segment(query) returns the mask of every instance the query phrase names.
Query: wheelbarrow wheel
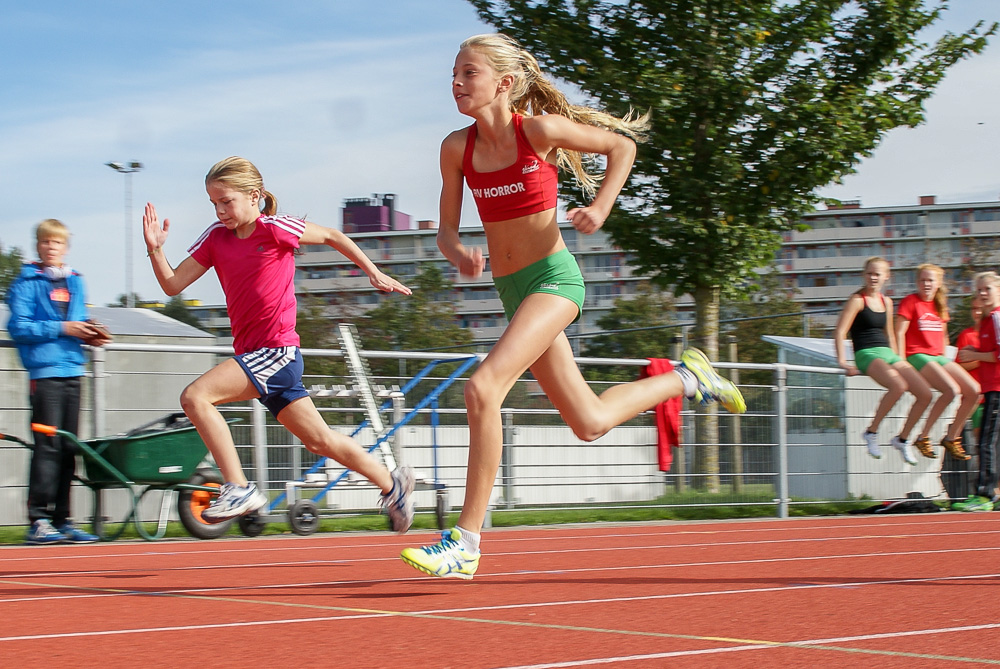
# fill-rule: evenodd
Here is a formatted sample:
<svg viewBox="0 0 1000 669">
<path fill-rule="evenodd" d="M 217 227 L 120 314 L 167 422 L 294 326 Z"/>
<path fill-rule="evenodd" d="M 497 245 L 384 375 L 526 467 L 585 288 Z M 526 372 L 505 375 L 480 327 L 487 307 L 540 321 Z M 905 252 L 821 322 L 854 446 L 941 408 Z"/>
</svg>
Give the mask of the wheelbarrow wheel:
<svg viewBox="0 0 1000 669">
<path fill-rule="evenodd" d="M 435 510 L 438 528 L 442 530 L 447 529 L 448 513 L 447 495 L 445 491 L 439 490 L 436 495 L 436 503 Z"/>
<path fill-rule="evenodd" d="M 265 526 L 265 522 L 261 520 L 256 512 L 240 517 L 238 521 L 239 528 L 244 535 L 248 537 L 256 537 L 263 533 Z"/>
<path fill-rule="evenodd" d="M 320 519 L 317 505 L 311 500 L 298 500 L 290 507 L 288 512 L 290 525 L 293 532 L 300 535 L 309 535 L 315 532 L 318 528 Z"/>
<path fill-rule="evenodd" d="M 98 536 L 101 540 L 107 540 L 107 520 L 104 515 L 103 492 L 101 488 L 94 489 L 94 504 L 92 524 L 93 533 Z"/>
<path fill-rule="evenodd" d="M 205 491 L 184 489 L 180 491 L 178 498 L 178 511 L 180 519 L 186 530 L 193 536 L 200 539 L 213 539 L 226 534 L 234 520 L 228 520 L 221 523 L 209 523 L 202 518 L 202 512 L 210 505 L 213 495 Z M 196 471 L 188 482 L 190 485 L 220 488 L 223 481 L 217 472 L 207 469 L 201 469 Z"/>
</svg>

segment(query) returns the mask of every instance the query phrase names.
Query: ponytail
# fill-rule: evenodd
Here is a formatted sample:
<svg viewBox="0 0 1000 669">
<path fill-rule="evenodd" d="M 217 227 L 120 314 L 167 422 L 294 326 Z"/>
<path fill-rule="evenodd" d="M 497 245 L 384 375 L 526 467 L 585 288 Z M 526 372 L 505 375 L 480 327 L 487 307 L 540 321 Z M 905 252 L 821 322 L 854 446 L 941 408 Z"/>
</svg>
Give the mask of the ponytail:
<svg viewBox="0 0 1000 669">
<path fill-rule="evenodd" d="M 264 205 L 261 210 L 262 215 L 267 216 L 274 216 L 277 212 L 277 202 L 275 196 L 267 190 L 262 190 L 262 198 Z"/>
<path fill-rule="evenodd" d="M 542 72 L 536 59 L 509 36 L 499 33 L 473 36 L 462 42 L 460 48 L 470 47 L 481 53 L 499 76 L 512 75 L 514 80 L 510 93 L 510 104 L 512 112 L 528 116 L 537 116 L 543 114 L 559 114 L 574 122 L 598 127 L 625 135 L 636 141 L 644 141 L 649 125 L 649 113 L 639 116 L 632 111 L 622 118 L 589 107 L 571 104 L 567 99 Z M 584 165 L 584 153 L 557 148 L 557 165 L 562 169 L 571 173 L 586 197 L 593 198 L 602 176 L 590 173 Z"/>
</svg>

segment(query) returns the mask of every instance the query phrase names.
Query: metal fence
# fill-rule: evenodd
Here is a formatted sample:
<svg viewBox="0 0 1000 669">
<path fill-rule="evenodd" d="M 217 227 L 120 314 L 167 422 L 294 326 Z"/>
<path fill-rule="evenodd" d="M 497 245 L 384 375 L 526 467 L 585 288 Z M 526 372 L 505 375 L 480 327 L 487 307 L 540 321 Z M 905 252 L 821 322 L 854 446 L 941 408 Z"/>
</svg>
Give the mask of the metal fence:
<svg viewBox="0 0 1000 669">
<path fill-rule="evenodd" d="M 882 390 L 866 377 L 845 378 L 838 369 L 784 364 L 764 365 L 718 363 L 719 370 L 765 371 L 772 383 L 740 385 L 749 408 L 741 417 L 685 404 L 681 414 L 683 447 L 672 449 L 673 467 L 665 473 L 657 465 L 657 430 L 653 413 L 643 414 L 590 443 L 581 442 L 565 426 L 531 379 L 520 380 L 504 410 L 504 456 L 493 495 L 492 512 L 573 506 L 618 506 L 769 505 L 777 516 L 788 516 L 790 506 L 870 498 L 873 502 L 900 498 L 915 490 L 927 497 L 943 496 L 939 458 L 910 466 L 888 447 L 881 461 L 868 457 L 861 436 Z M 461 387 L 475 365 L 457 375 L 456 370 L 470 355 L 362 351 L 368 361 L 392 361 L 399 373 L 371 378 L 391 435 L 385 442 L 399 459 L 414 466 L 422 483 L 416 501 L 422 512 L 433 512 L 443 493 L 450 508 L 462 505 L 468 438 Z M 178 410 L 178 397 L 184 386 L 232 351 L 227 348 L 116 343 L 94 351 L 84 392 L 83 439 L 118 433 Z M 255 401 L 224 406 L 225 416 L 240 420 L 231 427 L 247 474 L 277 497 L 281 492 L 313 496 L 326 512 L 372 511 L 379 491 L 343 471 L 335 462 L 323 465 Z M 331 428 L 354 435 L 363 446 L 374 447 L 379 437 L 366 423 L 355 378 L 309 375 L 304 380 Z M 0 442 L 0 525 L 23 524 L 29 451 L 8 442 Z M 0 387 L 8 400 L 0 411 L 0 431 L 28 437 L 27 378 L 7 342 L 0 342 Z M 646 360 L 579 358 L 580 366 L 634 369 L 636 377 Z M 92 508 L 88 489 L 78 485 L 73 500 L 76 518 L 86 519 Z M 904 400 L 883 424 L 880 436 L 886 445 L 908 407 Z M 307 359 L 340 358 L 341 351 L 303 350 Z M 156 518 L 159 506 L 141 509 L 143 517 Z M 943 418 L 932 435 L 939 439 L 947 422 Z M 594 382 L 599 393 L 609 384 Z"/>
</svg>

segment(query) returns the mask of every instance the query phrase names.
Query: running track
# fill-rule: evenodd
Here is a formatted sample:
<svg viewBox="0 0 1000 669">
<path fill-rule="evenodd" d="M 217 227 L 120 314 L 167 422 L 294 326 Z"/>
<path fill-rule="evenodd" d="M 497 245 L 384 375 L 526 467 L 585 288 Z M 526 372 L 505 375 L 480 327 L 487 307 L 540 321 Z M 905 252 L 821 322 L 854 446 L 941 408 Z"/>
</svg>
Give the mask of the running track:
<svg viewBox="0 0 1000 669">
<path fill-rule="evenodd" d="M 434 541 L 437 536 L 423 531 L 403 537 L 383 533 L 109 543 L 94 546 L 0 547 L 0 667 L 176 667 L 198 665 L 270 667 L 390 667 L 407 669 L 446 667 L 782 667 L 950 667 L 1000 664 L 1000 527 L 994 514 L 937 513 L 908 516 L 854 516 L 784 520 L 582 525 L 491 531 L 484 537 L 485 558 L 472 582 L 422 577 L 396 558 L 401 547 Z"/>
</svg>

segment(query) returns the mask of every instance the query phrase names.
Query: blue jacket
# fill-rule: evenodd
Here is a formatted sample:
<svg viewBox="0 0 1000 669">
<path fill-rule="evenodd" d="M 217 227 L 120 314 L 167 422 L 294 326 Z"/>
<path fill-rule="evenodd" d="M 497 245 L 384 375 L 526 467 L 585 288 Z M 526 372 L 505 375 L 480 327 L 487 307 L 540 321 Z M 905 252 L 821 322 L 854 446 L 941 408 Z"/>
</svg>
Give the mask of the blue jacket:
<svg viewBox="0 0 1000 669">
<path fill-rule="evenodd" d="M 83 278 L 74 271 L 65 280 L 70 297 L 66 319 L 52 302 L 49 295 L 52 285 L 39 264 L 27 263 L 22 266 L 21 273 L 8 288 L 7 299 L 11 314 L 7 326 L 8 332 L 17 346 L 22 363 L 29 373 L 29 379 L 78 377 L 84 375 L 87 358 L 83 352 L 81 339 L 63 334 L 63 321 L 87 321 L 87 313 Z"/>
</svg>

